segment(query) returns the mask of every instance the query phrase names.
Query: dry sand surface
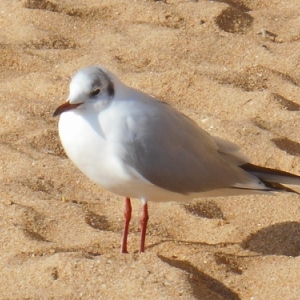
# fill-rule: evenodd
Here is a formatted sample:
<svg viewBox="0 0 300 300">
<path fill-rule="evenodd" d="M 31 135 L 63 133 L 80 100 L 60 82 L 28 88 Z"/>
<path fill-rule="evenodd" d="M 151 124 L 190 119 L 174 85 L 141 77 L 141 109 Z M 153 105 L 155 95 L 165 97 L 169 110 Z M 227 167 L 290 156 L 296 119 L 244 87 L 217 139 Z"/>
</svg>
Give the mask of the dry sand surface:
<svg viewBox="0 0 300 300">
<path fill-rule="evenodd" d="M 146 253 L 138 254 L 139 234 L 140 200 L 133 201 L 133 216 L 128 244 L 130 253 L 124 256 L 119 253 L 123 222 L 123 199 L 104 190 L 91 182 L 73 166 L 61 147 L 57 131 L 58 119 L 52 118 L 52 112 L 67 98 L 70 76 L 81 67 L 94 64 L 103 64 L 115 73 L 127 84 L 151 94 L 171 104 L 193 119 L 202 127 L 211 133 L 239 144 L 254 163 L 300 174 L 300 99 L 300 0 L 220 0 L 216 1 L 168 0 L 163 1 L 143 0 L 65 0 L 0 0 L 0 115 L 1 119 L 0 138 L 0 211 L 0 299 L 284 299 L 300 299 L 300 197 L 293 194 L 279 194 L 272 196 L 246 196 L 198 200 L 190 204 L 168 203 L 149 203 L 150 217 Z"/>
</svg>

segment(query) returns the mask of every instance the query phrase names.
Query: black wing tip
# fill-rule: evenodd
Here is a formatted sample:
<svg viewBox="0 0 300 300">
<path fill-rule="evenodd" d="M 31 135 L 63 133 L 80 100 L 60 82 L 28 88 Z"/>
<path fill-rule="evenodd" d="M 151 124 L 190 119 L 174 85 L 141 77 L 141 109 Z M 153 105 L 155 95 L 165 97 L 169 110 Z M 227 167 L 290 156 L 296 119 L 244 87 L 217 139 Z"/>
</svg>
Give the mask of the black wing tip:
<svg viewBox="0 0 300 300">
<path fill-rule="evenodd" d="M 281 192 L 288 192 L 300 195 L 300 193 L 294 190 L 283 185 L 278 183 L 268 182 L 260 179 L 261 181 L 265 186 L 265 188 L 263 189 L 252 189 L 237 187 L 231 187 L 235 189 L 240 189 L 247 190 L 264 193 Z"/>
<path fill-rule="evenodd" d="M 287 177 L 300 179 L 300 176 L 284 171 L 266 167 L 259 166 L 249 163 L 248 163 L 240 166 L 239 167 L 248 172 L 256 172 L 260 173 L 271 174 L 281 176 L 285 176 Z"/>
<path fill-rule="evenodd" d="M 268 175 L 277 176 L 278 176 L 278 181 L 284 177 L 286 178 L 295 179 L 299 179 L 299 183 L 295 184 L 300 184 L 300 176 L 284 171 L 279 170 L 271 168 L 263 167 L 248 163 L 247 164 L 241 165 L 240 168 L 259 178 L 261 182 L 265 185 L 266 189 L 265 191 L 278 192 L 287 192 L 294 193 L 300 195 L 300 193 L 276 181 L 277 180 L 274 181 L 268 178 Z M 283 183 L 285 183 L 290 184 L 288 183 L 283 181 Z"/>
<path fill-rule="evenodd" d="M 265 186 L 271 189 L 272 191 L 277 192 L 275 191 L 282 192 L 287 192 L 294 193 L 300 195 L 300 193 L 279 183 L 270 182 L 263 180 L 259 179 L 265 184 Z"/>
</svg>

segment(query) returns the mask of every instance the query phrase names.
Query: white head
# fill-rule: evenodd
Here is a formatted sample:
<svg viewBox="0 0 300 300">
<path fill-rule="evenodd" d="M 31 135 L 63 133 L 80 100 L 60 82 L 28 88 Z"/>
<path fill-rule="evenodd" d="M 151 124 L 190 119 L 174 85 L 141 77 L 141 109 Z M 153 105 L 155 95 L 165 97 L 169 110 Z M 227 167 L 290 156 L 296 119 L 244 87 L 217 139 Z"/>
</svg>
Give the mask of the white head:
<svg viewBox="0 0 300 300">
<path fill-rule="evenodd" d="M 74 75 L 71 81 L 70 86 L 70 91 L 68 99 L 64 104 L 58 107 L 54 113 L 54 116 L 57 116 L 66 111 L 74 109 L 86 110 L 91 109 L 95 109 L 96 106 L 98 110 L 107 105 L 114 97 L 115 93 L 115 89 L 114 84 L 111 77 L 113 75 L 105 69 L 97 66 L 92 66 L 80 70 Z"/>
</svg>

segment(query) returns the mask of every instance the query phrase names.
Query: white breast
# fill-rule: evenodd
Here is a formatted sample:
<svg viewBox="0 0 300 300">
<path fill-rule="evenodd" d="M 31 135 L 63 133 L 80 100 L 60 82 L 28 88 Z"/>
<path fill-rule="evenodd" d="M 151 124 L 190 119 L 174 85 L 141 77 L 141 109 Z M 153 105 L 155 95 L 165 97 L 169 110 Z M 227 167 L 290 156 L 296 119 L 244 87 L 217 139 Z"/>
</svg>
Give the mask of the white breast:
<svg viewBox="0 0 300 300">
<path fill-rule="evenodd" d="M 88 116 L 88 123 L 77 111 L 69 111 L 62 114 L 59 121 L 59 133 L 62 144 L 68 156 L 77 167 L 89 178 L 106 189 L 114 193 L 124 196 L 135 198 L 154 198 L 150 195 L 157 192 L 149 191 L 157 188 L 145 179 L 123 161 L 125 154 L 125 149 L 118 140 L 118 135 L 125 138 L 126 132 L 117 132 L 113 130 L 114 125 L 120 128 L 127 128 L 119 124 L 115 123 L 122 122 L 121 118 L 112 118 L 110 110 L 106 112 L 101 112 L 101 122 L 100 119 L 100 114 L 92 114 Z M 111 123 L 113 119 L 114 124 Z"/>
</svg>

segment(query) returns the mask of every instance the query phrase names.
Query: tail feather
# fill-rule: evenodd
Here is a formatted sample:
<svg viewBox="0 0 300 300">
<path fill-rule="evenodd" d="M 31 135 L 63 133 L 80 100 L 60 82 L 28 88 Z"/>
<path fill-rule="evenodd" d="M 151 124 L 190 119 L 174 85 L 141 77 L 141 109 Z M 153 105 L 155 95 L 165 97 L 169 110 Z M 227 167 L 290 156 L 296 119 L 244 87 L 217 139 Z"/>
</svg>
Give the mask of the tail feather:
<svg viewBox="0 0 300 300">
<path fill-rule="evenodd" d="M 242 165 L 239 167 L 246 171 L 259 178 L 266 186 L 267 187 L 273 190 L 291 192 L 299 194 L 298 192 L 283 185 L 282 184 L 300 185 L 300 176 L 287 172 L 270 168 L 263 167 L 254 165 L 249 163 Z"/>
</svg>

